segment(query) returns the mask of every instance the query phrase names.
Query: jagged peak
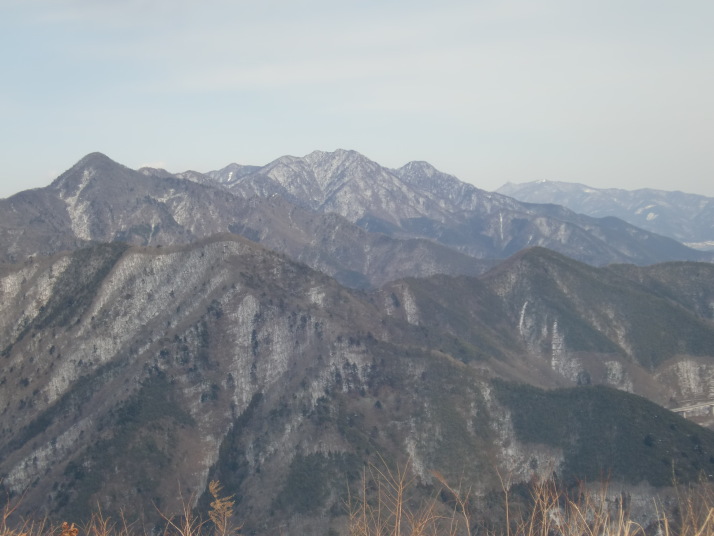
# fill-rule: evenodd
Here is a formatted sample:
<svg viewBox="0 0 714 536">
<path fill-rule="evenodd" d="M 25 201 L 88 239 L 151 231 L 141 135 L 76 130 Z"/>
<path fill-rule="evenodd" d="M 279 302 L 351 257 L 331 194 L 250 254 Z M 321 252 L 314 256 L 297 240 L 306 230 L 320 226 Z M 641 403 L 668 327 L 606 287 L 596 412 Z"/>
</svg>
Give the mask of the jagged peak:
<svg viewBox="0 0 714 536">
<path fill-rule="evenodd" d="M 363 154 L 355 150 L 337 149 L 334 151 L 315 151 L 305 156 L 305 160 L 312 161 L 322 161 L 347 163 L 352 165 L 356 163 L 382 167 L 381 165 Z"/>
<path fill-rule="evenodd" d="M 338 148 L 333 151 L 316 150 L 304 156 L 305 159 L 328 158 L 343 158 L 353 156 L 365 157 L 356 151 L 347 149 Z"/>
<path fill-rule="evenodd" d="M 425 161 L 412 161 L 399 168 L 391 171 L 404 182 L 414 187 L 442 195 L 446 190 L 461 196 L 464 192 L 475 191 L 480 191 L 477 187 L 466 183 L 454 176 L 439 170 L 431 164 Z"/>
<path fill-rule="evenodd" d="M 233 162 L 217 170 L 210 171 L 205 174 L 207 177 L 222 184 L 231 184 L 243 178 L 244 177 L 260 170 L 263 166 L 246 165 Z"/>
<path fill-rule="evenodd" d="M 354 150 L 337 149 L 331 152 L 318 150 L 314 151 L 302 158 L 311 166 L 324 166 L 326 163 L 333 167 L 337 165 L 346 164 L 354 165 L 358 163 L 365 164 L 372 166 L 377 166 L 379 165 L 362 154 Z"/>
<path fill-rule="evenodd" d="M 233 162 L 218 170 L 218 171 L 223 172 L 229 172 L 239 170 L 247 166 Z M 208 172 L 211 173 L 213 172 Z"/>
<path fill-rule="evenodd" d="M 441 172 L 431 164 L 425 161 L 411 161 L 399 168 L 398 167 L 398 171 L 409 173 L 417 171 L 423 173 L 433 176 L 433 175 Z"/>
<path fill-rule="evenodd" d="M 281 165 L 290 165 L 303 160 L 303 158 L 290 155 L 284 155 L 274 160 L 265 166 L 265 168 L 270 168 L 275 167 Z"/>
<path fill-rule="evenodd" d="M 282 183 L 287 177 L 293 177 L 293 173 L 302 174 L 302 179 L 312 184 L 322 191 L 326 191 L 330 186 L 358 176 L 365 177 L 377 176 L 384 168 L 358 152 L 353 150 L 338 149 L 332 152 L 317 150 L 302 157 L 297 157 L 288 155 L 281 157 L 264 167 L 260 173 L 268 175 Z M 346 174 L 342 173 L 346 170 L 350 171 Z"/>
<path fill-rule="evenodd" d="M 137 171 L 142 174 L 146 176 L 150 176 L 162 178 L 172 177 L 175 176 L 164 168 L 156 168 L 145 166 L 138 169 Z"/>
<path fill-rule="evenodd" d="M 467 184 L 456 177 L 447 173 L 441 171 L 427 161 L 411 161 L 399 168 L 392 170 L 396 175 L 403 179 L 409 180 L 413 182 L 417 182 L 425 180 L 437 179 L 441 181 L 446 181 L 454 183 Z"/>
</svg>

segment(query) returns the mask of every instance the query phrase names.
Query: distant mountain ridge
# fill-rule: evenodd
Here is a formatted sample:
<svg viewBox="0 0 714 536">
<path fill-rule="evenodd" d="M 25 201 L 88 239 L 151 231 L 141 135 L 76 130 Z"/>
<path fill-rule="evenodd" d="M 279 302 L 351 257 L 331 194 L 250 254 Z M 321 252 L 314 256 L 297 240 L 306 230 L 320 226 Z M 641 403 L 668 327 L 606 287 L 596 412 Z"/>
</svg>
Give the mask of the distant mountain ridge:
<svg viewBox="0 0 714 536">
<path fill-rule="evenodd" d="M 626 190 L 613 188 L 603 189 L 593 188 L 582 184 L 545 180 L 519 184 L 508 183 L 496 191 L 528 203 L 552 203 L 564 206 L 576 212 L 596 217 L 616 217 L 649 231 L 673 238 L 692 247 L 708 250 L 714 249 L 714 198 L 677 191 L 665 191 L 653 189 Z"/>
<path fill-rule="evenodd" d="M 385 168 L 354 151 L 339 150 L 332 152 L 315 151 L 302 158 L 286 156 L 256 170 L 251 170 L 234 177 L 235 165 L 208 174 L 242 197 L 279 195 L 299 205 L 321 212 L 334 212 L 367 229 L 398 237 L 418 237 L 432 239 L 476 258 L 504 258 L 527 246 L 548 247 L 576 259 L 596 265 L 617 262 L 644 264 L 666 260 L 707 260 L 709 256 L 686 249 L 672 241 L 648 234 L 614 219 L 603 221 L 580 215 L 559 207 L 520 203 L 509 197 L 484 191 L 437 170 L 425 162 L 411 162 L 396 170 Z"/>
<path fill-rule="evenodd" d="M 484 271 L 498 260 L 529 246 L 544 246 L 590 264 L 601 265 L 616 262 L 643 264 L 673 260 L 706 260 L 708 255 L 685 247 L 675 241 L 643 231 L 615 219 L 596 220 L 553 205 L 524 204 L 505 196 L 484 192 L 422 162 L 413 162 L 397 170 L 386 169 L 353 151 L 314 152 L 303 158 L 282 157 L 263 167 L 230 165 L 220 171 L 204 174 L 193 171 L 175 174 L 156 169 L 132 170 L 99 153 L 89 154 L 47 187 L 18 194 L 0 202 L 0 242 L 6 261 L 17 262 L 32 254 L 47 255 L 93 242 L 122 241 L 139 245 L 187 243 L 216 233 L 233 232 L 257 241 L 338 278 L 344 284 L 361 287 L 380 284 L 392 278 L 440 273 L 473 275 Z"/>
<path fill-rule="evenodd" d="M 123 241 L 141 245 L 160 245 L 183 244 L 218 233 L 233 232 L 277 250 L 328 274 L 351 286 L 376 286 L 388 278 L 438 273 L 469 274 L 481 273 L 494 263 L 478 260 L 428 240 L 414 239 L 397 239 L 368 232 L 335 214 L 322 214 L 299 207 L 280 197 L 247 199 L 233 194 L 207 176 L 195 173 L 174 175 L 161 170 L 130 170 L 98 152 L 87 156 L 45 188 L 28 191 L 0 201 L 0 241 L 5 261 L 17 262 L 31 255 L 47 255 L 95 242 Z"/>
</svg>

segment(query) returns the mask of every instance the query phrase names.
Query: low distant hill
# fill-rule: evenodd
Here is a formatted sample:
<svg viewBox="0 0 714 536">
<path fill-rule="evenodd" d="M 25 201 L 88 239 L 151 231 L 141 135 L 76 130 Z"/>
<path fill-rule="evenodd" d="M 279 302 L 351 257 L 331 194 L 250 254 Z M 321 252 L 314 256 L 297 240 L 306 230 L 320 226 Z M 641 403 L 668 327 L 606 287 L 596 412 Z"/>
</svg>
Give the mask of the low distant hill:
<svg viewBox="0 0 714 536">
<path fill-rule="evenodd" d="M 508 183 L 496 191 L 528 203 L 551 203 L 564 206 L 576 212 L 595 217 L 617 217 L 636 226 L 658 234 L 670 237 L 691 247 L 707 250 L 714 250 L 714 199 L 708 197 L 676 191 L 666 191 L 651 189 L 628 190 L 611 188 L 607 189 L 599 189 L 575 183 L 542 180 L 519 184 Z"/>
</svg>

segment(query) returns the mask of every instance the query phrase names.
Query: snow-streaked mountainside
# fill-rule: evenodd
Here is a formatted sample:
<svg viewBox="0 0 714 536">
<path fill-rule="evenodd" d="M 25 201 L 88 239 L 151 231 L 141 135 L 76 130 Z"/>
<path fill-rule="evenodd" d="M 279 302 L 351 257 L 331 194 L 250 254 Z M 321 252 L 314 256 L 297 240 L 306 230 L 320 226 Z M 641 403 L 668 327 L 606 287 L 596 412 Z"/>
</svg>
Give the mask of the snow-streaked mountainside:
<svg viewBox="0 0 714 536">
<path fill-rule="evenodd" d="M 224 178 L 235 172 L 235 164 L 208 174 L 243 196 L 278 194 L 314 210 L 339 213 L 351 221 L 380 220 L 386 225 L 398 226 L 405 220 L 427 218 L 443 224 L 454 220 L 455 212 L 467 210 L 496 210 L 502 207 L 521 206 L 504 196 L 490 194 L 437 170 L 425 162 L 412 162 L 397 170 L 385 168 L 357 152 L 349 150 L 338 150 L 333 152 L 315 151 L 303 157 L 285 156 L 251 173 L 245 173 L 229 182 Z"/>
<path fill-rule="evenodd" d="M 668 485 L 675 465 L 680 483 L 695 481 L 712 462 L 714 435 L 660 406 L 703 406 L 702 422 L 710 422 L 714 380 L 712 311 L 696 305 L 713 300 L 714 266 L 707 263 L 680 263 L 657 268 L 593 268 L 539 247 L 523 251 L 479 278 L 438 276 L 397 280 L 370 292 L 347 290 L 325 275 L 236 235 L 220 235 L 181 246 L 150 247 L 104 244 L 0 268 L 0 356 L 5 363 L 0 380 L 0 493 L 24 494 L 20 513 L 84 520 L 92 509 L 150 522 L 159 521 L 155 505 L 168 512 L 178 511 L 182 492 L 196 502 L 212 479 L 220 480 L 235 498 L 238 517 L 252 535 L 277 534 L 280 526 L 301 527 L 288 534 L 324 534 L 343 515 L 347 486 L 358 491 L 362 465 L 378 457 L 391 463 L 412 464 L 420 499 L 438 496 L 432 471 L 471 486 L 474 510 L 487 512 L 503 473 L 516 483 L 555 472 L 565 479 L 596 480 L 605 474 L 635 502 L 652 500 L 652 489 Z M 550 393 L 533 387 L 570 387 Z M 693 287 L 682 286 L 681 278 L 699 282 Z"/>
<path fill-rule="evenodd" d="M 674 241 L 648 233 L 615 219 L 599 220 L 559 207 L 523 203 L 504 195 L 484 191 L 442 172 L 425 162 L 411 162 L 398 169 L 385 168 L 354 151 L 339 150 L 332 152 L 316 151 L 302 158 L 285 156 L 255 171 L 228 182 L 224 178 L 235 171 L 233 166 L 209 174 L 243 197 L 279 195 L 301 206 L 321 212 L 334 212 L 365 228 L 398 237 L 420 237 L 432 239 L 476 258 L 502 258 L 528 246 L 544 246 L 591 264 L 604 264 L 612 262 L 632 262 L 641 264 L 678 259 L 702 260 L 708 257 L 682 247 Z"/>
<path fill-rule="evenodd" d="M 187 243 L 219 232 L 233 232 L 257 241 L 338 278 L 343 284 L 361 287 L 379 284 L 396 277 L 438 274 L 478 274 L 499 260 L 529 246 L 544 246 L 593 265 L 624 263 L 647 264 L 671 260 L 709 260 L 709 256 L 686 247 L 673 240 L 639 229 L 615 218 L 595 219 L 557 206 L 522 203 L 504 195 L 488 193 L 441 172 L 424 162 L 412 162 L 397 170 L 386 169 L 353 150 L 329 152 L 316 151 L 303 158 L 284 156 L 263 167 L 233 165 L 205 174 L 193 171 L 173 174 L 159 169 L 132 170 L 99 153 L 89 154 L 47 187 L 25 192 L 0 201 L 0 243 L 5 261 L 18 262 L 31 255 L 45 255 L 91 242 L 122 241 L 140 245 Z"/>
<path fill-rule="evenodd" d="M 652 189 L 627 190 L 614 188 L 603 189 L 593 188 L 582 184 L 545 180 L 518 184 L 508 183 L 496 191 L 528 203 L 552 203 L 564 206 L 576 212 L 596 217 L 617 217 L 641 228 L 661 235 L 668 236 L 691 247 L 707 250 L 714 250 L 714 198 L 677 191 L 667 191 Z"/>
<path fill-rule="evenodd" d="M 354 222 L 360 221 L 368 211 L 387 221 L 394 222 L 406 218 L 416 218 L 422 215 L 424 201 L 417 192 L 406 187 L 393 173 L 354 151 L 339 150 L 332 153 L 315 151 L 302 158 L 284 156 L 252 173 L 244 175 L 228 184 L 232 191 L 246 197 L 254 195 L 266 196 L 277 194 L 311 209 L 323 212 L 335 212 Z M 219 176 L 225 176 L 222 171 Z"/>
<path fill-rule="evenodd" d="M 220 170 L 208 172 L 207 175 L 212 179 L 220 183 L 224 183 L 229 185 L 245 176 L 253 173 L 259 170 L 261 166 L 239 165 L 241 164 L 232 163 Z"/>
<path fill-rule="evenodd" d="M 299 207 L 279 197 L 246 199 L 233 194 L 203 174 L 204 181 L 186 180 L 185 174 L 173 174 L 145 169 L 137 172 L 118 164 L 97 152 L 86 157 L 46 188 L 22 193 L 0 202 L 0 242 L 5 261 L 18 262 L 32 255 L 46 255 L 95 242 L 121 241 L 142 245 L 160 245 L 183 244 L 218 233 L 238 234 L 278 251 L 336 278 L 345 285 L 360 287 L 377 285 L 398 277 L 431 275 L 437 273 L 480 274 L 494 263 L 480 261 L 447 247 L 426 239 L 398 239 L 367 231 L 336 214 L 322 214 Z"/>
<path fill-rule="evenodd" d="M 436 500 L 435 512 L 454 512 L 451 497 L 439 491 L 434 471 L 467 490 L 480 527 L 504 526 L 503 511 L 493 506 L 506 474 L 515 485 L 554 475 L 562 481 L 593 483 L 607 474 L 643 527 L 653 520 L 652 497 L 673 483 L 714 479 L 714 431 L 696 425 L 714 427 L 714 263 L 681 261 L 705 255 L 615 218 L 584 217 L 557 205 L 530 204 L 468 185 L 420 161 L 390 170 L 351 150 L 281 158 L 263 167 L 233 165 L 208 173 L 126 168 L 100 153 L 89 154 L 48 186 L 0 200 L 0 479 L 0 496 L 23 495 L 19 514 L 86 522 L 92 509 L 149 527 L 181 509 L 181 497 L 205 512 L 208 482 L 220 480 L 247 535 L 344 533 L 349 495 L 373 492 L 359 480 L 367 463 L 409 468 L 415 480 L 414 503 Z"/>
</svg>

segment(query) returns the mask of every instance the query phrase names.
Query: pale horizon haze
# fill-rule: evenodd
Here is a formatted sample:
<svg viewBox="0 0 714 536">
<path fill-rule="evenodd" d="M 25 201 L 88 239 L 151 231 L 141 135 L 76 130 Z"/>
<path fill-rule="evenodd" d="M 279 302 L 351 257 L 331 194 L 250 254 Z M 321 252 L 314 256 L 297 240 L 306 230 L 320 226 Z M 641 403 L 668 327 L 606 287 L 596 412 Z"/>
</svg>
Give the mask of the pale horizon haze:
<svg viewBox="0 0 714 536">
<path fill-rule="evenodd" d="M 542 179 L 582 183 L 598 188 L 679 190 L 714 197 L 714 1 L 460 1 L 219 0 L 32 0 L 0 0 L 0 199 L 26 189 L 45 186 L 89 152 L 98 151 L 131 168 L 149 165 L 175 172 L 217 170 L 233 162 L 262 166 L 283 155 L 303 156 L 315 150 L 353 149 L 393 169 L 413 160 L 426 160 L 440 170 L 488 191 L 509 182 L 519 183 Z"/>
</svg>

